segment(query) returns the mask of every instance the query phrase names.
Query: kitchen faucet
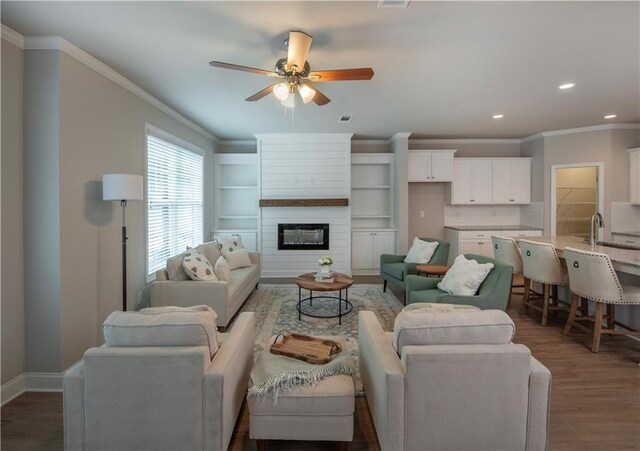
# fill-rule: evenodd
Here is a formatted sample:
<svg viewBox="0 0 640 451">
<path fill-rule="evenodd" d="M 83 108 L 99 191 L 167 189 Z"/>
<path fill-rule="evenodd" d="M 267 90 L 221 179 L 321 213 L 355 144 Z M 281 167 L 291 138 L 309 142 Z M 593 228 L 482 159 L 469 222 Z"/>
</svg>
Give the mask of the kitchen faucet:
<svg viewBox="0 0 640 451">
<path fill-rule="evenodd" d="M 599 212 L 595 212 L 591 219 L 590 231 L 589 242 L 590 245 L 595 245 L 597 242 L 597 234 L 598 236 L 597 229 L 600 228 L 604 228 L 605 226 L 604 221 L 602 216 Z"/>
</svg>

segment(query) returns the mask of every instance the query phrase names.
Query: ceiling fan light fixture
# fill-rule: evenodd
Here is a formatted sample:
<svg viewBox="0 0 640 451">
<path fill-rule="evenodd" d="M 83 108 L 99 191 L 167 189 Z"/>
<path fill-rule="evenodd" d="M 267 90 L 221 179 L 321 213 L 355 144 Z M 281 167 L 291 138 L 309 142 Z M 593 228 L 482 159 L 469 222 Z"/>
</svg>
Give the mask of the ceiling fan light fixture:
<svg viewBox="0 0 640 451">
<path fill-rule="evenodd" d="M 298 86 L 298 90 L 302 99 L 305 104 L 312 100 L 317 92 L 315 90 L 306 85 L 301 85 L 303 86 Z"/>
<path fill-rule="evenodd" d="M 276 98 L 282 102 L 284 102 L 289 96 L 289 87 L 287 83 L 278 83 L 280 84 L 276 84 L 273 88 L 273 94 Z"/>
<path fill-rule="evenodd" d="M 290 93 L 285 99 L 281 101 L 281 104 L 286 108 L 293 109 L 295 106 L 295 95 L 294 93 Z"/>
</svg>

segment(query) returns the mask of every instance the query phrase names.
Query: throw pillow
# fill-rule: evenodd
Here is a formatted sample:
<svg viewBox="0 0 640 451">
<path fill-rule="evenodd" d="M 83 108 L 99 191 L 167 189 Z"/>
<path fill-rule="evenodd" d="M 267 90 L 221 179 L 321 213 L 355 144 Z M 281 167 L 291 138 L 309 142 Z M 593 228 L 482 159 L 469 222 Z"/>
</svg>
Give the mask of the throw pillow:
<svg viewBox="0 0 640 451">
<path fill-rule="evenodd" d="M 426 264 L 430 261 L 435 251 L 439 244 L 438 242 L 427 242 L 415 237 L 413 243 L 406 256 L 404 260 L 405 263 Z"/>
<path fill-rule="evenodd" d="M 222 281 L 230 281 L 230 268 L 228 263 L 224 257 L 220 256 L 216 261 L 214 267 L 214 271 L 217 278 Z"/>
<path fill-rule="evenodd" d="M 189 277 L 185 271 L 183 267 L 183 263 L 184 253 L 181 253 L 167 260 L 166 268 L 168 275 L 169 281 L 176 281 L 189 280 Z"/>
<path fill-rule="evenodd" d="M 251 266 L 251 262 L 248 251 L 244 248 L 241 237 L 238 235 L 222 235 L 214 237 L 218 244 L 222 255 L 228 263 L 231 270 Z"/>
<path fill-rule="evenodd" d="M 475 295 L 478 289 L 490 272 L 494 265 L 491 263 L 480 264 L 475 260 L 468 260 L 463 255 L 459 255 L 454 261 L 453 265 L 445 275 L 443 280 L 436 286 L 441 290 L 451 294 L 471 296 Z"/>
<path fill-rule="evenodd" d="M 205 256 L 201 254 L 193 248 L 188 247 L 183 260 L 183 268 L 191 280 L 202 281 L 216 281 L 217 279 L 215 275 L 214 270 L 210 263 Z"/>
</svg>

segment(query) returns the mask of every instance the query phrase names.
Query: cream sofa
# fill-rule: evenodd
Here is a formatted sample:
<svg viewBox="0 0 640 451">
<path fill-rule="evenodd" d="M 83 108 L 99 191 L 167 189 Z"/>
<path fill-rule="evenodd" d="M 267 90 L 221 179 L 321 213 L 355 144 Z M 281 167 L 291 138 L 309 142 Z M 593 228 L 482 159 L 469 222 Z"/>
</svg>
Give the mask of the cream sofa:
<svg viewBox="0 0 640 451">
<path fill-rule="evenodd" d="M 167 268 L 156 271 L 156 279 L 151 285 L 151 306 L 178 306 L 185 307 L 197 305 L 209 305 L 217 314 L 217 325 L 223 332 L 254 289 L 258 287 L 261 272 L 260 259 L 260 253 L 249 253 L 252 265 L 249 267 L 236 269 L 231 271 L 231 277 L 229 281 L 217 281 L 213 282 L 193 281 L 188 278 L 182 269 L 182 254 L 171 258 L 167 262 Z M 221 254 L 215 242 L 208 242 L 196 247 L 199 252 L 206 256 L 213 266 Z"/>
<path fill-rule="evenodd" d="M 211 337 L 216 336 L 214 322 L 198 321 L 198 313 L 175 313 L 162 315 L 169 320 L 160 321 L 138 312 L 115 312 L 105 323 L 117 323 L 111 332 L 113 340 L 103 347 L 89 349 L 80 363 L 67 371 L 64 377 L 64 432 L 65 450 L 197 450 L 216 451 L 227 450 L 243 402 L 253 361 L 255 314 L 247 312 L 240 314 L 229 334 L 217 334 L 218 349 L 212 357 Z M 146 329 L 140 322 L 148 322 Z"/>
</svg>

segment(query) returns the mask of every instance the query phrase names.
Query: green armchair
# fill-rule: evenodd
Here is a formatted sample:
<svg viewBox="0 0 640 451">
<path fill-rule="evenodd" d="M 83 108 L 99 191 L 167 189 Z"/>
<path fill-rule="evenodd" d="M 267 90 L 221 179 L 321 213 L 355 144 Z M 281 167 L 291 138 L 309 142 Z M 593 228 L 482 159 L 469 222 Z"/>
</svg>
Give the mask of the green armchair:
<svg viewBox="0 0 640 451">
<path fill-rule="evenodd" d="M 511 287 L 513 275 L 513 267 L 495 259 L 473 254 L 465 254 L 465 258 L 475 260 L 479 263 L 493 263 L 494 267 L 480 286 L 476 295 L 472 296 L 453 295 L 437 289 L 437 285 L 442 279 L 422 277 L 414 275 L 407 276 L 406 280 L 407 304 L 421 302 L 472 305 L 483 309 L 497 309 L 505 311 L 511 294 Z"/>
<path fill-rule="evenodd" d="M 416 268 L 417 264 L 408 263 L 404 263 L 405 255 L 400 255 L 382 254 L 380 257 L 380 276 L 384 279 L 383 286 L 383 291 L 386 292 L 388 282 L 400 286 L 403 290 L 403 295 L 406 299 L 405 288 L 405 283 L 406 277 L 410 274 L 417 274 Z M 429 264 L 446 266 L 448 262 L 449 250 L 449 243 L 438 239 L 425 237 L 418 237 L 424 241 L 431 242 L 435 241 L 439 243 L 429 263 Z"/>
</svg>

